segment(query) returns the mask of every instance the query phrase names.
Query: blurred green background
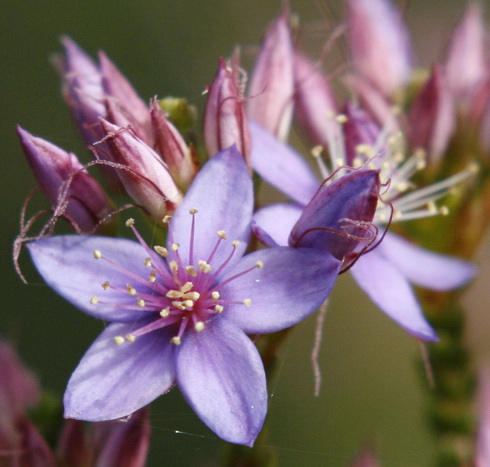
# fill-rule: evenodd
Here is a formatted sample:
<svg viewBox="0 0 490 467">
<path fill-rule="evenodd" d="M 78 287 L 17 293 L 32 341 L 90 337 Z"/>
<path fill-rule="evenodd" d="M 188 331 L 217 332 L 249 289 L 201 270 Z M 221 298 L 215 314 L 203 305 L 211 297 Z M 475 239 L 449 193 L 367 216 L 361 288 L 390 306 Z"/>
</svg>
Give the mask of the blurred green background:
<svg viewBox="0 0 490 467">
<path fill-rule="evenodd" d="M 74 309 L 48 289 L 36 275 L 24 252 L 20 262 L 31 285 L 24 285 L 15 274 L 11 259 L 11 245 L 18 232 L 19 214 L 24 198 L 35 183 L 22 154 L 14 130 L 16 124 L 88 159 L 73 128 L 70 116 L 62 101 L 58 76 L 49 62 L 52 54 L 60 51 L 59 36 L 67 33 L 92 55 L 99 49 L 104 49 L 131 81 L 142 97 L 184 96 L 201 109 L 204 105 L 203 88 L 212 81 L 219 56 L 228 56 L 236 44 L 242 44 L 248 65 L 266 26 L 281 11 L 280 0 L 209 0 L 205 2 L 184 0 L 96 1 L 71 2 L 47 0 L 43 1 L 4 2 L 0 19 L 1 34 L 1 124 L 3 166 L 1 170 L 2 248 L 1 275 L 7 297 L 1 310 L 0 334 L 14 341 L 25 362 L 35 370 L 43 386 L 61 395 L 69 376 L 91 341 L 103 328 L 103 324 Z M 342 277 L 334 293 L 325 325 L 320 360 L 323 378 L 321 396 L 315 397 L 310 355 L 313 345 L 315 317 L 300 325 L 283 350 L 278 374 L 270 387 L 269 436 L 267 447 L 276 450 L 281 466 L 340 466 L 348 464 L 358 449 L 367 444 L 375 445 L 384 466 L 427 466 L 431 455 L 431 439 L 423 424 L 423 393 L 417 373 L 418 344 L 372 306 L 348 277 Z M 152 405 L 152 444 L 149 465 L 195 466 L 220 465 L 223 443 L 205 428 L 175 390 Z M 411 27 L 419 62 L 431 64 L 466 2 L 414 0 L 400 4 Z M 291 0 L 292 10 L 298 14 L 316 49 L 328 38 L 327 27 L 340 18 L 342 3 L 334 0 Z"/>
</svg>

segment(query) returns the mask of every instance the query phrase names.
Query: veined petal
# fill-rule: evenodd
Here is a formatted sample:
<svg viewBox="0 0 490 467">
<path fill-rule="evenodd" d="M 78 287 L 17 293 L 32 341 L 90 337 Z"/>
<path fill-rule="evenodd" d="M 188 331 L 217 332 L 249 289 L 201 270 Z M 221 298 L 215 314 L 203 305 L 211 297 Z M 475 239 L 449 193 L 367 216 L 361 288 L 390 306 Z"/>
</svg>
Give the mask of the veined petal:
<svg viewBox="0 0 490 467">
<path fill-rule="evenodd" d="M 273 134 L 255 122 L 251 121 L 250 126 L 252 137 L 252 164 L 254 169 L 262 178 L 300 204 L 306 205 L 315 193 L 319 187 L 320 183 L 316 176 L 302 156 L 295 152 L 291 147 L 277 139 Z"/>
<path fill-rule="evenodd" d="M 169 227 L 169 247 L 172 242 L 180 243 L 179 254 L 184 262 L 189 261 L 190 251 L 190 233 L 192 229 L 192 215 L 188 212 L 192 209 L 198 209 L 195 218 L 194 261 L 206 260 L 218 239 L 217 233 L 220 229 L 225 231 L 227 235 L 229 248 L 218 248 L 214 257 L 215 264 L 219 264 L 230 254 L 231 246 L 230 242 L 234 240 L 241 241 L 234 258 L 238 259 L 245 251 L 249 236 L 253 205 L 253 190 L 251 178 L 242 156 L 234 146 L 220 152 L 209 160 L 199 172 L 179 207 L 175 213 Z"/>
<path fill-rule="evenodd" d="M 474 278 L 477 272 L 477 267 L 468 262 L 455 257 L 435 253 L 424 249 L 392 233 L 388 233 L 379 246 L 377 251 L 398 268 L 405 277 L 412 282 L 418 285 L 429 289 L 442 291 L 455 289 L 464 285 Z"/>
<path fill-rule="evenodd" d="M 97 318 L 112 321 L 132 322 L 149 314 L 139 310 L 135 302 L 135 297 L 128 294 L 127 298 L 109 288 L 105 291 L 102 286 L 103 282 L 107 281 L 114 286 L 125 289 L 128 281 L 128 276 L 103 260 L 94 258 L 94 251 L 98 250 L 107 258 L 118 263 L 121 267 L 143 278 L 148 278 L 149 270 L 143 263 L 148 254 L 140 244 L 126 239 L 106 237 L 74 235 L 47 237 L 27 245 L 34 263 L 43 278 L 55 291 L 84 312 Z M 135 304 L 134 309 L 126 309 L 102 303 L 92 304 L 90 299 L 96 295 L 104 302 L 117 303 L 123 305 Z M 149 281 L 147 287 L 143 284 L 133 284 L 141 292 L 152 293 L 151 284 Z"/>
<path fill-rule="evenodd" d="M 225 305 L 223 317 L 230 320 L 246 333 L 266 333 L 275 332 L 291 326 L 304 319 L 321 305 L 331 292 L 342 263 L 327 252 L 310 248 L 295 249 L 284 247 L 277 247 L 251 253 L 242 259 L 229 274 L 230 277 L 254 266 L 258 261 L 262 261 L 263 266 L 231 281 L 222 290 L 222 299 L 241 302 L 245 299 L 251 299 L 250 308 L 243 305 Z"/>
<path fill-rule="evenodd" d="M 178 386 L 188 402 L 204 423 L 225 441 L 252 446 L 263 424 L 267 408 L 267 398 L 265 374 L 259 353 L 248 337 L 232 324 L 222 319 L 216 319 L 200 333 L 190 333 L 177 349 L 176 362 Z"/>
<path fill-rule="evenodd" d="M 287 203 L 281 203 L 264 207 L 256 212 L 253 218 L 259 229 L 267 233 L 278 246 L 288 246 L 288 240 L 291 230 L 300 217 L 304 207 L 295 204 Z"/>
<path fill-rule="evenodd" d="M 174 354 L 175 347 L 170 344 L 171 333 L 163 329 L 139 337 L 133 342 L 116 345 L 113 339 L 117 336 L 125 336 L 144 323 L 140 321 L 136 323 L 114 323 L 109 325 L 94 342 L 86 353 L 70 378 L 64 398 L 65 418 L 72 418 L 90 421 L 100 421 L 121 418 L 131 414 L 170 389 L 175 379 Z"/>
<path fill-rule="evenodd" d="M 360 258 L 350 270 L 355 280 L 377 306 L 386 314 L 409 333 L 420 339 L 431 341 L 438 341 L 437 335 L 425 318 L 413 292 L 407 280 L 391 263 L 375 250 Z"/>
</svg>

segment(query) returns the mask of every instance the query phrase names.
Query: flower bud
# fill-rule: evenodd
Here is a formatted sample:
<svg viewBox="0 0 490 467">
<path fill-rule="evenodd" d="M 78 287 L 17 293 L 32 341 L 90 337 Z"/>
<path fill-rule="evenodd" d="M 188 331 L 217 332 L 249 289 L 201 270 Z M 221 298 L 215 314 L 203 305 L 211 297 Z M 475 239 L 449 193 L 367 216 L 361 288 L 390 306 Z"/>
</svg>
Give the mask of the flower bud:
<svg viewBox="0 0 490 467">
<path fill-rule="evenodd" d="M 325 147 L 329 147 L 329 138 L 333 133 L 338 131 L 338 126 L 333 117 L 338 113 L 337 106 L 331 87 L 327 79 L 311 61 L 299 52 L 295 52 L 294 58 L 295 86 L 295 116 L 299 123 L 311 140 L 313 144 Z"/>
<path fill-rule="evenodd" d="M 111 204 L 104 191 L 97 181 L 86 171 L 73 153 L 69 153 L 47 141 L 32 135 L 18 125 L 17 130 L 24 152 L 41 189 L 55 209 L 61 209 L 61 214 L 77 224 L 83 231 L 88 232 L 97 227 L 99 222 L 111 211 Z"/>
<path fill-rule="evenodd" d="M 249 117 L 263 126 L 283 141 L 287 138 L 291 122 L 293 107 L 294 84 L 293 51 L 290 31 L 287 23 L 289 18 L 284 14 L 274 21 L 268 29 L 252 74 L 249 90 L 249 99 L 247 107 Z"/>
<path fill-rule="evenodd" d="M 438 163 L 449 142 L 456 124 L 456 119 L 453 96 L 451 94 L 448 87 L 446 77 L 439 66 L 435 66 L 430 77 L 426 83 L 422 88 L 412 104 L 409 115 L 410 131 L 409 139 L 413 148 L 422 147 L 427 151 L 428 155 L 429 163 L 434 164 Z"/>
<path fill-rule="evenodd" d="M 303 211 L 299 219 L 291 231 L 289 239 L 290 246 L 299 247 L 319 248 L 328 251 L 337 259 L 343 260 L 353 253 L 361 241 L 374 240 L 375 232 L 370 231 L 369 226 L 374 216 L 379 197 L 380 183 L 378 170 L 358 170 L 347 174 L 330 184 L 323 184 Z"/>
<path fill-rule="evenodd" d="M 104 155 L 110 160 L 119 165 L 117 173 L 129 196 L 140 205 L 151 215 L 161 219 L 168 210 L 173 211 L 181 199 L 181 194 L 166 166 L 158 154 L 134 134 L 130 128 L 121 128 L 101 119 L 101 125 L 106 135 L 103 146 L 108 148 L 108 153 Z"/>
<path fill-rule="evenodd" d="M 350 51 L 355 71 L 366 79 L 381 92 L 386 95 L 390 95 L 401 88 L 407 81 L 410 71 L 410 46 L 408 33 L 398 11 L 386 0 L 347 0 L 347 37 Z"/>
<path fill-rule="evenodd" d="M 234 144 L 250 166 L 250 131 L 243 103 L 243 92 L 242 87 L 238 80 L 237 69 L 233 69 L 221 58 L 217 74 L 209 89 L 208 98 L 205 112 L 204 131 L 206 146 L 209 155 L 212 156 Z"/>
<path fill-rule="evenodd" d="M 167 165 L 169 171 L 180 186 L 185 187 L 189 186 L 196 173 L 198 168 L 190 148 L 187 145 L 180 133 L 167 118 L 158 101 L 155 98 L 150 105 L 150 112 L 155 142 L 155 149 L 161 156 Z"/>
</svg>

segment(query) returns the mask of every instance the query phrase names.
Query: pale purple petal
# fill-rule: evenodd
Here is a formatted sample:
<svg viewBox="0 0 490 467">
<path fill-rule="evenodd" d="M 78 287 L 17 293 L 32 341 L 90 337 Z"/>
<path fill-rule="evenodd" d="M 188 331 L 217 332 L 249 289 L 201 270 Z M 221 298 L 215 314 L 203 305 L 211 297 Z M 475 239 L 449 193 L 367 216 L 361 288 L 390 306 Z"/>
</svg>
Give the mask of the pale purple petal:
<svg viewBox="0 0 490 467">
<path fill-rule="evenodd" d="M 229 442 L 251 446 L 262 427 L 267 409 L 266 379 L 261 359 L 257 350 L 248 337 L 232 324 L 222 319 L 216 319 L 200 333 L 192 332 L 185 336 L 181 346 L 177 348 L 176 368 L 178 385 L 185 398 L 204 423 L 220 437 Z"/>
<path fill-rule="evenodd" d="M 250 128 L 252 136 L 252 164 L 254 168 L 261 177 L 273 186 L 281 191 L 300 204 L 306 205 L 315 193 L 319 186 L 320 182 L 303 157 L 293 150 L 291 147 L 277 139 L 274 135 L 258 124 L 254 122 L 250 122 Z"/>
<path fill-rule="evenodd" d="M 327 252 L 310 248 L 297 248 L 277 247 L 254 252 L 244 257 L 223 280 L 252 268 L 259 261 L 263 261 L 263 267 L 254 269 L 250 272 L 235 279 L 223 287 L 221 295 L 224 301 L 228 300 L 240 302 L 236 305 L 224 305 L 223 317 L 231 321 L 247 333 L 267 333 L 279 331 L 298 323 L 318 308 L 330 294 L 338 274 L 341 263 Z M 240 303 L 245 299 L 251 299 L 250 308 Z"/>
<path fill-rule="evenodd" d="M 425 318 L 413 292 L 408 282 L 402 274 L 386 259 L 376 250 L 374 250 L 360 258 L 350 270 L 357 283 L 368 295 L 375 304 L 386 314 L 409 333 L 420 339 L 431 341 L 437 341 L 437 337 L 434 331 Z"/>
<path fill-rule="evenodd" d="M 227 245 L 220 247 L 214 257 L 214 264 L 220 264 L 230 254 L 231 248 L 230 241 L 237 240 L 241 242 L 235 255 L 237 260 L 245 250 L 249 236 L 253 205 L 253 190 L 251 177 L 241 154 L 233 146 L 212 157 L 199 172 L 181 204 L 175 213 L 170 224 L 169 243 L 176 242 L 180 244 L 179 254 L 185 264 L 190 264 L 190 237 L 192 226 L 192 215 L 188 212 L 194 208 L 198 211 L 195 216 L 194 264 L 199 260 L 207 260 L 218 238 L 217 231 L 224 230 L 228 236 Z"/>
<path fill-rule="evenodd" d="M 267 206 L 257 211 L 254 215 L 254 220 L 259 227 L 263 230 L 280 246 L 288 246 L 288 239 L 292 228 L 298 220 L 304 208 L 296 204 L 282 203 Z"/>
<path fill-rule="evenodd" d="M 439 254 L 426 250 L 392 233 L 388 233 L 385 237 L 377 249 L 378 253 L 383 255 L 392 264 L 399 269 L 402 274 L 409 280 L 418 285 L 429 289 L 442 291 L 455 289 L 464 285 L 474 278 L 477 272 L 477 267 L 469 262 L 451 256 Z"/>
<path fill-rule="evenodd" d="M 48 237 L 27 245 L 33 261 L 39 272 L 49 286 L 79 309 L 88 314 L 107 321 L 133 321 L 149 314 L 140 310 L 136 304 L 136 298 L 109 289 L 103 290 L 102 282 L 108 281 L 113 285 L 125 289 L 129 281 L 138 291 L 151 293 L 151 282 L 147 286 L 135 282 L 129 277 L 102 259 L 96 260 L 93 255 L 94 250 L 99 250 L 104 256 L 118 264 L 123 268 L 146 279 L 149 275 L 149 270 L 144 264 L 144 260 L 148 255 L 145 250 L 139 243 L 120 238 L 73 235 Z M 90 303 L 93 296 L 98 296 L 102 301 L 120 304 L 134 304 L 134 309 L 126 310 L 120 307 L 98 303 L 94 305 Z"/>
<path fill-rule="evenodd" d="M 149 321 L 140 321 L 136 323 L 114 323 L 109 325 L 94 342 L 86 353 L 70 378 L 64 398 L 65 418 L 72 418 L 90 421 L 100 421 L 121 418 L 131 414 L 140 408 L 148 404 L 171 388 L 175 379 L 174 354 L 175 347 L 170 344 L 171 333 L 166 330 L 158 330 L 139 337 L 133 342 L 116 345 L 113 339 L 117 336 L 124 336 L 132 332 L 138 327 L 145 325 Z"/>
</svg>

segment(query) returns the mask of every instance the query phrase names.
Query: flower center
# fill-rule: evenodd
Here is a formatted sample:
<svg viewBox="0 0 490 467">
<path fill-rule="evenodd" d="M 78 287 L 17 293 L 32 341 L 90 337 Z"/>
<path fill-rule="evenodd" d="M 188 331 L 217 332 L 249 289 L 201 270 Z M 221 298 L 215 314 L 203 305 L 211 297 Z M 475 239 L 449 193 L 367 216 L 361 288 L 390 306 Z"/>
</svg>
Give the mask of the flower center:
<svg viewBox="0 0 490 467">
<path fill-rule="evenodd" d="M 114 340 L 119 346 L 127 342 L 132 342 L 138 337 L 158 329 L 171 326 L 175 330 L 175 334 L 171 339 L 171 344 L 180 345 L 186 331 L 202 332 L 214 318 L 224 312 L 227 305 L 242 305 L 247 307 L 251 306 L 251 300 L 246 298 L 241 302 L 229 300 L 222 296 L 224 286 L 255 269 L 264 267 L 260 260 L 253 266 L 228 277 L 222 273 L 234 257 L 240 241 L 227 242 L 226 231 L 218 230 L 216 243 L 210 247 L 208 257 L 194 261 L 196 233 L 195 219 L 196 209 L 191 209 L 192 220 L 190 237 L 188 262 L 184 262 L 179 252 L 180 244 L 172 241 L 169 249 L 161 246 L 149 247 L 135 227 L 133 218 L 125 222 L 133 231 L 138 240 L 146 251 L 147 256 L 142 260 L 150 272 L 145 276 L 141 276 L 106 257 L 98 250 L 93 252 L 94 258 L 108 263 L 128 280 L 125 287 L 113 285 L 108 279 L 102 283 L 103 289 L 116 291 L 121 297 L 121 302 L 104 302 L 97 296 L 91 298 L 91 303 L 95 306 L 99 304 L 134 310 L 135 314 L 142 311 L 146 312 L 143 319 L 154 315 L 154 319 L 125 336 L 117 336 Z M 223 261 L 216 262 L 217 251 L 225 248 L 230 251 Z M 127 303 L 128 295 L 135 298 L 133 303 Z"/>
</svg>

